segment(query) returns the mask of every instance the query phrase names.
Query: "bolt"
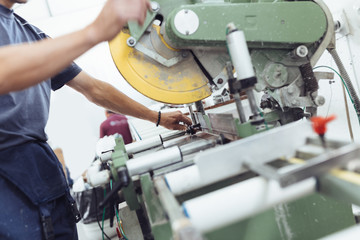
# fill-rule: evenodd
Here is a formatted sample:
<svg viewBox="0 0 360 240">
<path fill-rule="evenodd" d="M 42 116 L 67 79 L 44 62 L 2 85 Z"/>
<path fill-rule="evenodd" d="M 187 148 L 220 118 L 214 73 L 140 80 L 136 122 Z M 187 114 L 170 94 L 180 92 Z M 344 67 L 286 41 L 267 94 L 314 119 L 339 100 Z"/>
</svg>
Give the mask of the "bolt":
<svg viewBox="0 0 360 240">
<path fill-rule="evenodd" d="M 152 1 L 151 4 L 151 8 L 153 12 L 158 12 L 160 10 L 160 6 L 159 3 L 158 3 L 154 1 Z"/>
<path fill-rule="evenodd" d="M 187 51 L 183 51 L 181 54 L 183 58 L 185 58 L 189 56 L 189 53 Z"/>
<path fill-rule="evenodd" d="M 220 77 L 217 81 L 218 84 L 223 84 L 224 80 L 221 78 Z"/>
<path fill-rule="evenodd" d="M 307 56 L 308 54 L 308 48 L 306 46 L 302 45 L 301 45 L 297 47 L 296 50 L 296 54 L 297 56 L 302 58 Z"/>
<path fill-rule="evenodd" d="M 294 92 L 294 91 L 293 87 L 288 87 L 287 91 L 291 96 Z"/>
<path fill-rule="evenodd" d="M 219 88 L 215 85 L 210 85 L 210 88 L 212 92 L 219 90 Z"/>
<path fill-rule="evenodd" d="M 130 36 L 127 40 L 127 45 L 131 47 L 135 46 L 136 42 L 135 38 L 131 37 Z"/>
</svg>

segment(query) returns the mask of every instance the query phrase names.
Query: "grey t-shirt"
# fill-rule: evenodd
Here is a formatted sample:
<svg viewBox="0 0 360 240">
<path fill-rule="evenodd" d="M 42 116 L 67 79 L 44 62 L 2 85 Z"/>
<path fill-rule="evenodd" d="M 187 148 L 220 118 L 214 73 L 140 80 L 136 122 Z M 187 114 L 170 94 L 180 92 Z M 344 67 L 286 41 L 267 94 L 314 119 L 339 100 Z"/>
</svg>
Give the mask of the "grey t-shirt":
<svg viewBox="0 0 360 240">
<path fill-rule="evenodd" d="M 55 76 L 48 80 L 34 86 L 21 91 L 13 92 L 4 95 L 0 95 L 0 151 L 4 149 L 22 144 L 31 141 L 46 141 L 47 137 L 44 131 L 45 126 L 48 119 L 50 96 L 51 90 L 57 90 L 81 72 L 81 70 L 74 62 L 73 64 Z M 31 25 L 21 18 L 12 12 L 14 11 L 0 5 L 0 46 L 12 44 L 17 44 L 26 42 L 30 43 L 36 41 L 47 38 L 47 35 L 37 28 Z"/>
<path fill-rule="evenodd" d="M 67 187 L 62 168 L 60 163 L 51 149 L 46 143 L 47 137 L 44 130 L 48 118 L 51 89 L 57 90 L 80 73 L 81 69 L 76 64 L 72 64 L 60 73 L 48 80 L 22 91 L 12 92 L 8 94 L 0 95 L 0 177 L 3 177 L 10 181 L 16 186 L 36 205 L 55 199 L 65 194 Z M 31 25 L 4 6 L 0 5 L 0 46 L 12 44 L 27 43 L 31 43 L 48 37 L 37 28 Z"/>
</svg>

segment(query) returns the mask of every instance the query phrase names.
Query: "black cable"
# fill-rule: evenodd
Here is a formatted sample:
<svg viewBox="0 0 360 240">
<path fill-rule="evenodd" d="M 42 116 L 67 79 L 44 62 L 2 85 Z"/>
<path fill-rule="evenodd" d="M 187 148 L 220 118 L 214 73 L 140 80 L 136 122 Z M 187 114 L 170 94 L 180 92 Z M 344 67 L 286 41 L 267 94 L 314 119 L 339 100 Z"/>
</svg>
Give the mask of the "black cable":
<svg viewBox="0 0 360 240">
<path fill-rule="evenodd" d="M 111 240 L 111 239 L 104 231 L 100 224 L 99 218 L 98 215 L 98 206 L 97 199 L 96 188 L 93 188 L 94 195 L 95 199 L 96 212 L 95 212 L 98 225 L 103 235 L 109 240 Z"/>
</svg>

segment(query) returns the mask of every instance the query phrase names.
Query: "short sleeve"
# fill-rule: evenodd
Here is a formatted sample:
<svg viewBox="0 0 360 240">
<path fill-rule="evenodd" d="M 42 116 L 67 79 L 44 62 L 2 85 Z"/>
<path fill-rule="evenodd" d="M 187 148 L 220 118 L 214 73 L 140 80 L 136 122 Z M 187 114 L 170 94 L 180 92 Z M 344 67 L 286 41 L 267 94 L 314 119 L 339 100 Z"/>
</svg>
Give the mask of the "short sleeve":
<svg viewBox="0 0 360 240">
<path fill-rule="evenodd" d="M 53 91 L 55 91 L 59 89 L 63 86 L 68 82 L 77 76 L 82 70 L 77 64 L 73 63 L 71 65 L 55 76 L 51 78 L 51 87 Z"/>
<path fill-rule="evenodd" d="M 60 89 L 62 87 L 68 82 L 78 75 L 82 70 L 77 64 L 73 63 L 55 76 L 51 78 L 51 87 L 53 91 Z M 41 30 L 35 26 L 31 25 L 32 24 L 27 24 L 28 27 L 38 36 L 39 40 L 44 39 L 51 38 L 47 35 Z M 25 21 L 18 16 L 17 17 L 21 19 L 19 20 Z"/>
</svg>

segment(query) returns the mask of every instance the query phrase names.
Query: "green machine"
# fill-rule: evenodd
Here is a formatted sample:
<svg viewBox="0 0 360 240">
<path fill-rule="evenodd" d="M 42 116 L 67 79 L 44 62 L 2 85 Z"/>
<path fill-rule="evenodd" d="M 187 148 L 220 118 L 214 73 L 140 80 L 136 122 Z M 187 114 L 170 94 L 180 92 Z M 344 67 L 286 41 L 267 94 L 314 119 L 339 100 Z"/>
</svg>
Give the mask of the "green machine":
<svg viewBox="0 0 360 240">
<path fill-rule="evenodd" d="M 144 213 L 139 219 L 143 229 L 144 239 L 299 239 L 317 239 L 355 225 L 355 218 L 352 212 L 350 203 L 360 204 L 359 188 L 360 178 L 358 174 L 337 168 L 358 157 L 360 153 L 360 145 L 326 140 L 327 147 L 324 149 L 319 138 L 313 134 L 311 124 L 305 121 L 293 123 L 266 131 L 237 141 L 226 142 L 218 135 L 201 132 L 195 134 L 175 133 L 176 137 L 162 136 L 162 145 L 134 153 L 132 144 L 124 146 L 121 138 L 117 138 L 115 147 L 110 160 L 102 160 L 109 164 L 109 170 L 101 171 L 100 176 L 108 175 L 103 183 L 112 178 L 115 182 L 112 192 L 108 194 L 101 206 L 103 207 L 121 192 L 131 210 Z M 277 143 L 271 143 L 272 139 L 277 139 Z M 128 159 L 127 150 L 132 153 Z"/>
<path fill-rule="evenodd" d="M 100 206 L 104 207 L 121 193 L 131 210 L 137 211 L 144 238 L 157 240 L 184 239 L 304 240 L 316 239 L 355 225 L 350 203 L 360 204 L 359 175 L 337 168 L 356 158 L 360 152 L 359 145 L 326 140 L 326 148 L 318 139 L 307 120 L 296 121 L 316 115 L 316 109 L 324 103 L 324 98 L 318 95 L 318 77 L 311 69 L 326 49 L 335 49 L 334 26 L 331 14 L 322 1 L 247 0 L 159 0 L 151 3 L 152 9 L 142 27 L 132 23 L 109 43 L 113 59 L 120 73 L 133 87 L 146 96 L 160 102 L 174 104 L 195 104 L 197 111 L 192 113 L 194 125 L 184 132 L 170 133 L 124 146 L 121 138 L 117 138 L 111 157 L 102 158 L 108 169 L 89 177 L 93 185 L 101 185 L 113 178 L 114 186 Z M 233 96 L 236 115 L 221 113 L 207 113 L 200 102 L 226 86 Z M 243 108 L 244 95 L 249 103 L 250 113 L 248 117 Z M 256 102 L 254 91 L 264 93 L 259 106 Z"/>
</svg>

